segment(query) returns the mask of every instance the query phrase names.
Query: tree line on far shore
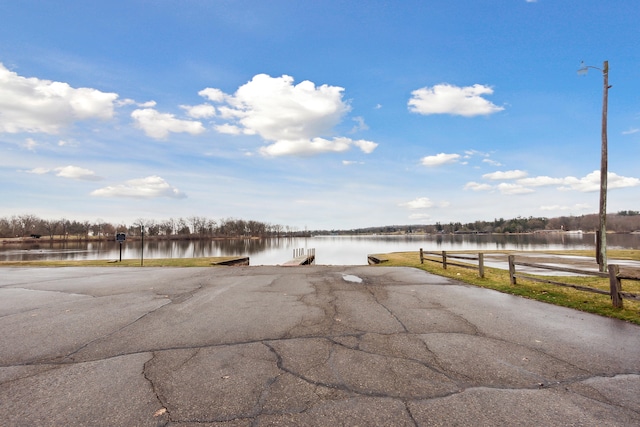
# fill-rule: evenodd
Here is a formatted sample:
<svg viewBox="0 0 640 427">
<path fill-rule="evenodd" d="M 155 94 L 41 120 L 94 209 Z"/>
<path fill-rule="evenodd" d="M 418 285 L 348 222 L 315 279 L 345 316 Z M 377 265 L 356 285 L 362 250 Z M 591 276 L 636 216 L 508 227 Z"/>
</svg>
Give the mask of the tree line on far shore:
<svg viewBox="0 0 640 427">
<path fill-rule="evenodd" d="M 51 239 L 65 239 L 114 238 L 116 234 L 121 232 L 131 237 L 141 237 L 143 232 L 145 237 L 185 238 L 185 239 L 208 238 L 269 237 L 296 236 L 304 234 L 294 227 L 270 224 L 258 221 L 230 218 L 215 220 L 199 216 L 193 216 L 186 218 L 172 218 L 160 221 L 147 219 L 138 219 L 132 224 L 113 224 L 100 219 L 93 221 L 82 221 L 63 219 L 43 219 L 31 214 L 26 214 L 0 218 L 0 237 L 5 238 L 28 237 L 47 237 Z"/>
<path fill-rule="evenodd" d="M 589 214 L 580 216 L 564 216 L 552 218 L 540 217 L 518 217 L 510 219 L 499 218 L 492 221 L 477 221 L 469 223 L 454 222 L 446 223 L 439 222 L 429 225 L 397 225 L 346 230 L 324 230 L 320 233 L 335 234 L 368 234 L 377 233 L 381 234 L 404 233 L 448 234 L 459 233 L 530 233 L 540 231 L 572 231 L 595 232 L 599 226 L 599 214 Z M 616 214 L 607 214 L 607 232 L 626 233 L 640 230 L 640 211 L 621 211 Z"/>
<path fill-rule="evenodd" d="M 259 221 L 230 218 L 215 220 L 200 216 L 163 220 L 138 219 L 132 224 L 113 224 L 99 219 L 94 221 L 82 221 L 63 219 L 43 219 L 31 214 L 0 217 L 0 238 L 8 238 L 38 236 L 42 237 L 70 239 L 113 238 L 120 231 L 131 237 L 140 237 L 144 229 L 145 237 L 179 238 L 188 239 L 211 238 L 239 238 L 294 237 L 318 234 L 426 233 L 430 234 L 447 233 L 527 233 L 545 230 L 554 230 L 595 232 L 599 225 L 599 216 L 595 214 L 551 218 L 539 217 L 520 217 L 509 219 L 502 218 L 491 221 L 477 221 L 470 223 L 452 222 L 445 224 L 439 222 L 429 225 L 398 225 L 342 230 L 325 230 L 301 231 L 295 227 L 270 224 Z M 621 211 L 615 214 L 607 214 L 607 231 L 621 233 L 640 231 L 640 211 Z"/>
</svg>

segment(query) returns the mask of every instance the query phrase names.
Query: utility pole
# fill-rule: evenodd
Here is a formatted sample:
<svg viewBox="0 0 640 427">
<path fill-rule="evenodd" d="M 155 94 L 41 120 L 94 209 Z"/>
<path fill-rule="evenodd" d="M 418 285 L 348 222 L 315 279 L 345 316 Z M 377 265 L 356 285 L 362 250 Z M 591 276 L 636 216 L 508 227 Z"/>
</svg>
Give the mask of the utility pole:
<svg viewBox="0 0 640 427">
<path fill-rule="evenodd" d="M 598 256 L 598 262 L 601 272 L 607 272 L 607 256 L 606 233 L 606 208 L 607 194 L 608 162 L 607 120 L 608 104 L 608 91 L 609 87 L 608 80 L 608 61 L 604 61 L 603 66 L 603 78 L 604 82 L 603 87 L 602 127 L 601 137 L 602 139 L 601 153 L 600 192 L 599 215 L 599 232 L 600 246 Z"/>
<path fill-rule="evenodd" d="M 602 108 L 601 153 L 600 188 L 599 215 L 599 226 L 596 237 L 596 258 L 600 272 L 607 272 L 607 258 L 606 235 L 606 211 L 607 189 L 608 167 L 607 115 L 608 105 L 608 91 L 611 86 L 608 83 L 608 74 L 609 68 L 608 61 L 604 61 L 602 69 L 582 63 L 581 67 L 578 71 L 579 74 L 586 74 L 589 68 L 597 69 L 603 73 L 603 104 Z"/>
</svg>

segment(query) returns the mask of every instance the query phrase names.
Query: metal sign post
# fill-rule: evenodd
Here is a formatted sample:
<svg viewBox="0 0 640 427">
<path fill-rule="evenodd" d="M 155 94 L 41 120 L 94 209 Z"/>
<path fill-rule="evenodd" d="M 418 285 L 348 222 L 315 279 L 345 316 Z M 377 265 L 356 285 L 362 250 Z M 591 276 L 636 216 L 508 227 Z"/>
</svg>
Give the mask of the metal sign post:
<svg viewBox="0 0 640 427">
<path fill-rule="evenodd" d="M 122 260 L 122 245 L 125 240 L 126 240 L 126 236 L 125 233 L 117 233 L 116 236 L 116 241 L 120 242 L 119 243 L 120 248 L 119 253 L 119 262 L 123 261 Z"/>
<path fill-rule="evenodd" d="M 143 266 L 144 260 L 144 225 L 141 225 L 140 229 L 141 231 L 141 264 L 139 265 Z"/>
</svg>

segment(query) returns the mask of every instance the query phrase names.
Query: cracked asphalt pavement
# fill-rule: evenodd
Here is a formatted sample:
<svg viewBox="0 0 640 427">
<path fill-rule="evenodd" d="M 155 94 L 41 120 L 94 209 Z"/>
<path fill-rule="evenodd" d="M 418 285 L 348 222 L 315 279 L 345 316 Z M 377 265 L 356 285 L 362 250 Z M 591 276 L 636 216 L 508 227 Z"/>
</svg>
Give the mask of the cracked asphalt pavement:
<svg viewBox="0 0 640 427">
<path fill-rule="evenodd" d="M 411 268 L 355 266 L 315 266 L 293 267 L 262 266 L 256 267 L 190 268 L 2 268 L 0 276 L 0 425 L 7 426 L 395 426 L 507 425 L 530 426 L 640 426 L 640 326 L 470 286 Z"/>
</svg>

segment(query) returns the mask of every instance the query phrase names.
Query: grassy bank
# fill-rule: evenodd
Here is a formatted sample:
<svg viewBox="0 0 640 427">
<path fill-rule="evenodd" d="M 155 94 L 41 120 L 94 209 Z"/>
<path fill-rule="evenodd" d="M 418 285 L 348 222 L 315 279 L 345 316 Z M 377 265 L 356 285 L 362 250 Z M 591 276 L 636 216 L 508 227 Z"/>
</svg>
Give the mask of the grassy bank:
<svg viewBox="0 0 640 427">
<path fill-rule="evenodd" d="M 609 296 L 586 292 L 555 285 L 536 282 L 518 278 L 517 285 L 510 285 L 509 274 L 506 270 L 485 267 L 485 278 L 478 278 L 478 271 L 449 265 L 445 271 L 441 264 L 430 262 L 420 263 L 419 252 L 399 252 L 381 255 L 388 260 L 382 266 L 406 266 L 418 268 L 439 275 L 473 285 L 544 302 L 631 322 L 640 325 L 640 302 L 629 300 L 624 300 L 624 308 L 618 309 L 613 307 Z M 587 276 L 581 277 L 574 276 L 564 277 L 546 277 L 550 280 L 609 290 L 609 283 L 608 279 Z M 610 256 L 620 259 L 640 260 L 640 251 L 624 251 L 624 254 L 611 251 Z M 623 290 L 640 294 L 640 282 L 632 281 L 625 281 Z M 564 251 L 557 254 L 570 255 L 592 255 L 592 252 L 573 251 L 569 253 Z"/>
</svg>

